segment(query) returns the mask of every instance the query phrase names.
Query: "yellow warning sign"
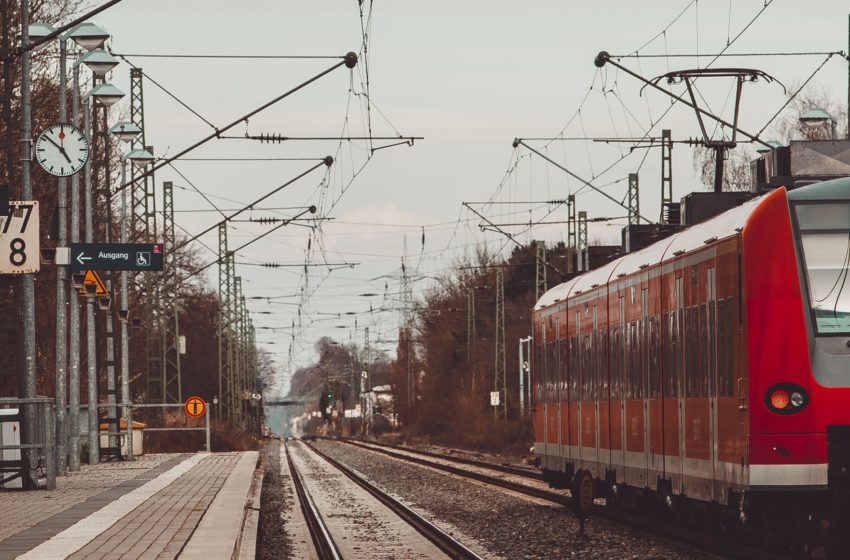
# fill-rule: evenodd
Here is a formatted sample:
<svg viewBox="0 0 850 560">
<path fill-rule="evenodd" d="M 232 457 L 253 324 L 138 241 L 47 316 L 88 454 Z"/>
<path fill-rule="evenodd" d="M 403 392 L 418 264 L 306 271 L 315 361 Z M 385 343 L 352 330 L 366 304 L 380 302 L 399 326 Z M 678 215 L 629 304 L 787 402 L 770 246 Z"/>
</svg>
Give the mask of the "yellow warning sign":
<svg viewBox="0 0 850 560">
<path fill-rule="evenodd" d="M 185 400 L 184 409 L 187 415 L 192 418 L 197 418 L 203 416 L 206 411 L 206 403 L 201 397 L 193 396 Z"/>
<path fill-rule="evenodd" d="M 108 297 L 109 295 L 105 285 L 97 273 L 92 270 L 88 270 L 85 275 L 85 279 L 83 285 L 79 290 L 79 296 L 87 296 L 85 286 L 95 285 L 96 292 L 93 296 L 98 297 Z"/>
</svg>

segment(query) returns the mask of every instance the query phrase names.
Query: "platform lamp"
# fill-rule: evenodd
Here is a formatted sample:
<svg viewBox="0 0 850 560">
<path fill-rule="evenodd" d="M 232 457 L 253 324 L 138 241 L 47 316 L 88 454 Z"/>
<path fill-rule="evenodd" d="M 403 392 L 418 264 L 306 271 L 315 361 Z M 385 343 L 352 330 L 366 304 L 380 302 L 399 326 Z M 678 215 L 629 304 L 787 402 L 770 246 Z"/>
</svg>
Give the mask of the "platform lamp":
<svg viewBox="0 0 850 560">
<path fill-rule="evenodd" d="M 28 35 L 30 43 L 33 43 L 42 39 L 55 32 L 55 28 L 51 25 L 46 23 L 31 23 L 28 27 Z M 45 42 L 34 48 L 35 51 L 42 49 L 49 43 Z"/>
<path fill-rule="evenodd" d="M 128 405 L 130 401 L 129 386 L 129 343 L 128 322 L 129 318 L 128 299 L 128 271 L 122 271 L 120 277 L 120 284 L 121 296 L 118 316 L 121 323 L 121 363 L 120 368 L 121 390 L 121 399 L 124 404 L 122 415 L 130 422 L 130 411 Z M 130 151 L 121 158 L 121 180 L 122 184 L 126 183 L 126 169 L 128 160 L 138 167 L 144 167 L 153 162 L 155 158 L 147 149 L 136 149 Z M 142 133 L 142 129 L 137 125 L 131 122 L 121 121 L 110 127 L 110 133 L 124 143 L 129 143 Z M 127 189 L 121 189 L 121 210 L 122 216 L 120 232 L 120 243 L 128 243 L 128 220 Z M 130 323 L 135 330 L 141 326 L 141 320 L 134 318 Z M 128 459 L 132 459 L 132 455 L 128 454 Z"/>
<path fill-rule="evenodd" d="M 93 87 L 83 98 L 83 130 L 87 135 L 91 135 L 93 107 L 97 106 L 107 108 L 124 96 L 123 92 L 112 84 L 102 82 Z M 107 53 L 98 53 L 94 55 L 89 54 L 77 60 L 74 64 L 74 98 L 75 107 L 79 94 L 79 67 L 84 64 L 97 76 L 103 76 L 118 63 Z M 82 24 L 72 29 L 67 35 L 88 52 L 101 48 L 109 35 L 93 24 Z M 85 242 L 90 243 L 94 242 L 92 174 L 85 173 Z M 97 435 L 98 420 L 96 410 L 90 409 L 89 414 L 89 462 L 99 462 L 99 455 Z M 94 315 L 94 302 L 87 300 L 86 317 L 88 346 L 96 349 L 96 339 Z M 96 372 L 92 366 L 95 357 L 91 355 L 88 373 L 89 383 L 89 399 L 91 403 L 97 401 L 96 384 Z M 110 328 L 112 318 L 108 317 L 107 329 Z"/>
<path fill-rule="evenodd" d="M 836 140 L 836 135 L 837 121 L 830 113 L 823 109 L 818 107 L 814 107 L 800 115 L 799 122 L 802 128 L 812 131 L 816 137 L 815 139 L 824 140 Z M 825 135 L 827 138 L 820 138 Z"/>
<path fill-rule="evenodd" d="M 102 48 L 105 42 L 111 35 L 95 24 L 90 22 L 84 22 L 72 28 L 65 36 L 72 39 L 78 45 L 87 51 L 91 51 L 95 49 Z"/>
</svg>

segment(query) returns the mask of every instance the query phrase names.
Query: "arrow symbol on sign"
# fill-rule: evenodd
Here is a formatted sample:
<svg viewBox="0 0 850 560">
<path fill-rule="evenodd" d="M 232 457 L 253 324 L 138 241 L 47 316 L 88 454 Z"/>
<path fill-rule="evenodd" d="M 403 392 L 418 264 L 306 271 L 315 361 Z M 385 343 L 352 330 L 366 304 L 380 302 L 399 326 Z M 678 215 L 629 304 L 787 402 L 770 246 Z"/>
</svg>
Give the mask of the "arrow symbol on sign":
<svg viewBox="0 0 850 560">
<path fill-rule="evenodd" d="M 77 259 L 80 264 L 81 265 L 85 265 L 84 261 L 90 260 L 93 258 L 89 257 L 84 257 L 84 253 L 80 253 L 77 257 Z"/>
</svg>

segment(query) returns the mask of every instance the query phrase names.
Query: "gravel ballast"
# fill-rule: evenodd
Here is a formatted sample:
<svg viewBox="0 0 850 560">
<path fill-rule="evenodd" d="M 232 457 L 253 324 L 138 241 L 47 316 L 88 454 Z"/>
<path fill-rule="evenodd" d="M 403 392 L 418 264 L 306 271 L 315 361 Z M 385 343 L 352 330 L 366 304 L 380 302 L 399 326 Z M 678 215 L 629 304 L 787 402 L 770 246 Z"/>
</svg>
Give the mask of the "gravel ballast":
<svg viewBox="0 0 850 560">
<path fill-rule="evenodd" d="M 462 479 L 348 445 L 327 441 L 317 441 L 315 446 L 330 456 L 361 473 L 432 520 L 449 524 L 475 540 L 495 557 L 518 559 L 588 558 L 611 559 L 677 559 L 718 560 L 718 556 L 696 550 L 689 546 L 655 538 L 635 530 L 600 519 L 591 518 L 586 524 L 584 538 L 578 534 L 579 524 L 570 510 Z"/>
<path fill-rule="evenodd" d="M 281 482 L 279 454 L 282 443 L 277 440 L 269 440 L 264 446 L 262 452 L 262 460 L 265 468 L 261 498 L 261 507 L 256 558 L 260 560 L 276 560 L 289 557 L 290 540 L 285 532 L 282 520 L 283 512 L 291 507 L 293 497 L 289 495 L 287 486 Z"/>
</svg>

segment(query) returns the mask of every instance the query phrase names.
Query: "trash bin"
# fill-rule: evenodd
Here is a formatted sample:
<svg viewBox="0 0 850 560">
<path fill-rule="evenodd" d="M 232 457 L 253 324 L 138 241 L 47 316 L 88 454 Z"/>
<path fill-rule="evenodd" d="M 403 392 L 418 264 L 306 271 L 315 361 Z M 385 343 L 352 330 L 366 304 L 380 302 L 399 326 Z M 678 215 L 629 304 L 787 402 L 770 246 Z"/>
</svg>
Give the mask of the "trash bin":
<svg viewBox="0 0 850 560">
<path fill-rule="evenodd" d="M 133 426 L 133 452 L 134 456 L 139 456 L 143 454 L 143 431 L 147 425 L 144 423 L 133 421 L 132 428 Z M 121 453 L 126 456 L 128 452 L 126 436 L 122 434 L 121 439 Z M 100 438 L 100 447 L 108 447 L 108 434 L 101 433 Z M 121 417 L 120 422 L 120 431 L 126 432 L 127 428 L 127 423 L 125 419 Z M 100 428 L 101 432 L 109 431 L 106 423 L 101 423 Z"/>
</svg>

